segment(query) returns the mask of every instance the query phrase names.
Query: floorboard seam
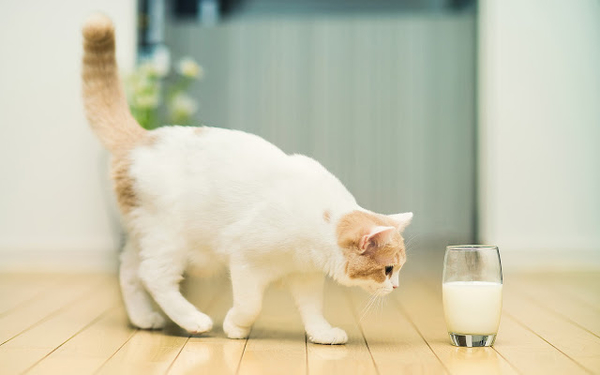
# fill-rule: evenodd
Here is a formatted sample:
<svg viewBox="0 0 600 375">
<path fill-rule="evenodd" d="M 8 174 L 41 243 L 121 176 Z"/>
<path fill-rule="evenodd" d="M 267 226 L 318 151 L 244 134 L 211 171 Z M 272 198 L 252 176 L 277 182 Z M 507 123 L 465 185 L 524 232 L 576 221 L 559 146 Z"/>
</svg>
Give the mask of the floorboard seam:
<svg viewBox="0 0 600 375">
<path fill-rule="evenodd" d="M 103 285 L 103 282 L 99 282 L 99 283 L 88 289 L 86 291 L 79 294 L 75 297 L 69 300 L 57 309 L 52 311 L 47 315 L 43 318 L 32 324 L 18 333 L 14 335 L 0 344 L 0 347 L 10 341 L 22 334 L 26 332 L 48 320 L 52 318 L 71 305 L 80 299 L 84 298 L 93 290 L 97 289 L 101 285 Z"/>
<path fill-rule="evenodd" d="M 507 317 L 511 319 L 524 328 L 540 338 L 541 339 L 556 350 L 572 361 L 587 372 L 591 372 L 591 371 L 567 354 L 565 353 L 554 345 L 549 341 L 529 327 L 516 318 L 515 317 L 515 316 L 505 311 L 504 312 L 507 316 Z"/>
<path fill-rule="evenodd" d="M 68 342 L 73 338 L 90 327 L 97 322 L 110 313 L 111 310 L 115 309 L 118 305 L 113 305 L 108 308 L 79 330 L 72 335 L 37 361 L 24 371 L 23 373 L 26 373 L 32 370 L 36 366 L 51 355 Z"/>
<path fill-rule="evenodd" d="M 140 330 L 139 328 L 135 328 L 131 333 L 129 337 L 114 351 L 98 368 L 94 373 L 94 374 L 98 374 L 105 365 L 123 348 Z"/>
<path fill-rule="evenodd" d="M 237 365 L 236 368 L 235 374 L 239 374 L 240 369 L 242 361 L 242 360 L 244 357 L 246 350 L 248 344 L 249 338 L 252 332 L 252 328 L 248 336 L 245 340 L 244 346 L 239 360 Z"/>
<path fill-rule="evenodd" d="M 585 331 L 600 339 L 600 335 L 598 335 L 587 328 L 581 325 L 564 314 L 551 309 L 551 308 L 533 297 L 527 293 L 522 291 L 516 290 L 516 293 L 529 300 L 530 302 L 555 316 L 565 320 Z M 515 291 L 513 289 L 513 294 Z"/>
<path fill-rule="evenodd" d="M 345 290 L 344 293 L 346 301 L 349 304 L 351 313 L 352 313 L 355 323 L 357 326 L 361 334 L 368 352 L 372 361 L 374 367 L 377 374 L 381 374 L 372 353 L 365 335 L 359 320 L 358 319 L 356 312 L 349 295 L 349 292 Z"/>
<path fill-rule="evenodd" d="M 412 326 L 422 339 L 425 343 L 429 349 L 437 359 L 443 368 L 445 369 L 446 373 L 450 374 L 451 373 L 444 363 L 433 349 L 429 343 L 425 338 L 410 316 L 405 310 L 401 303 L 394 298 L 394 303 L 396 307 Z"/>
<path fill-rule="evenodd" d="M 40 295 L 46 293 L 50 290 L 58 286 L 59 285 L 61 285 L 63 280 L 59 279 L 57 280 L 53 280 L 53 284 L 41 290 L 36 293 L 31 297 L 6 310 L 2 312 L 0 312 L 0 318 L 11 313 L 13 311 L 34 301 Z"/>
<path fill-rule="evenodd" d="M 188 343 L 191 337 L 191 335 L 188 335 L 185 341 L 176 355 L 167 368 L 165 372 L 165 375 L 168 374 L 183 350 Z"/>
</svg>

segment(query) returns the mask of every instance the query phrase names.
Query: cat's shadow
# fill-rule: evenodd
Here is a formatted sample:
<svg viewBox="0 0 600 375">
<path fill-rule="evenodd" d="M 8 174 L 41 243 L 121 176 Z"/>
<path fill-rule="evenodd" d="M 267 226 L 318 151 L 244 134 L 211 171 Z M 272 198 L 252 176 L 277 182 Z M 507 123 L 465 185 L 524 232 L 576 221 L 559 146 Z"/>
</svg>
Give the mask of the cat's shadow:
<svg viewBox="0 0 600 375">
<path fill-rule="evenodd" d="M 226 335 L 222 328 L 222 322 L 215 322 L 214 328 L 208 332 L 200 334 L 191 334 L 175 324 L 171 322 L 161 331 L 163 334 L 174 337 L 184 337 L 207 338 L 213 339 L 217 338 L 229 340 L 233 342 L 238 341 L 245 341 L 245 339 L 229 339 Z M 279 329 L 259 329 L 261 330 L 251 332 L 249 340 L 258 341 L 296 342 L 302 341 L 304 340 L 299 338 L 297 332 L 293 332 Z"/>
</svg>

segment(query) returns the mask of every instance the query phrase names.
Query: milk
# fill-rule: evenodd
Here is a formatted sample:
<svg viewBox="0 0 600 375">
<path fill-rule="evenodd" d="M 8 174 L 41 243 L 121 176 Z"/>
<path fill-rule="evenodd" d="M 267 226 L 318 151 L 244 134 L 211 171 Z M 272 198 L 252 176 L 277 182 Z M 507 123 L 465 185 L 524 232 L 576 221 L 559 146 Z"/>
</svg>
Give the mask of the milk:
<svg viewBox="0 0 600 375">
<path fill-rule="evenodd" d="M 487 335 L 496 334 L 499 325 L 502 307 L 502 284 L 493 282 L 473 281 L 459 281 L 443 283 L 443 302 L 448 332 L 463 335 Z"/>
</svg>

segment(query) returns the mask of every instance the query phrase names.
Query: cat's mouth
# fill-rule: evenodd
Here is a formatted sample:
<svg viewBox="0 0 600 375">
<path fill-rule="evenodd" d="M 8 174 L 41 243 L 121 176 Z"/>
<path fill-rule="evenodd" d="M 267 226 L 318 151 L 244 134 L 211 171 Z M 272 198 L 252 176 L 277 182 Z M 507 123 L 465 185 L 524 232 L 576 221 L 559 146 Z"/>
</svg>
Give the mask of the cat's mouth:
<svg viewBox="0 0 600 375">
<path fill-rule="evenodd" d="M 368 287 L 367 290 L 371 295 L 378 296 L 378 297 L 385 296 L 392 292 L 393 291 L 393 287 Z"/>
<path fill-rule="evenodd" d="M 390 294 L 393 290 L 393 288 L 385 288 L 383 289 L 379 289 L 377 292 L 378 295 L 380 296 L 384 296 Z"/>
</svg>

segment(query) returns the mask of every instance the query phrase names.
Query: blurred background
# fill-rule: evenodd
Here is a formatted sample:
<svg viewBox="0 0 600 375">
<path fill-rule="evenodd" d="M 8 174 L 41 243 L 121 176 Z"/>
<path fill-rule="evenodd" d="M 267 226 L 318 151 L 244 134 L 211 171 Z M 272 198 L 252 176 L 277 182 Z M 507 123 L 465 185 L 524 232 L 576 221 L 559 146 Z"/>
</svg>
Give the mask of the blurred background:
<svg viewBox="0 0 600 375">
<path fill-rule="evenodd" d="M 81 25 L 88 14 L 99 10 L 113 18 L 117 31 L 117 57 L 133 108 L 155 128 L 159 119 L 245 130 L 260 135 L 289 153 L 302 153 L 316 158 L 345 184 L 363 207 L 383 213 L 413 211 L 416 218 L 406 234 L 410 250 L 442 252 L 447 244 L 486 243 L 500 246 L 505 266 L 514 269 L 600 269 L 600 2 L 596 0 L 461 0 L 323 0 L 138 0 L 65 0 L 58 2 L 38 1 L 0 3 L 0 43 L 3 47 L 0 71 L 0 270 L 115 270 L 122 233 L 108 178 L 108 156 L 88 129 L 80 96 Z M 149 74 L 156 86 L 139 89 L 147 96 L 135 98 L 142 74 Z"/>
</svg>

